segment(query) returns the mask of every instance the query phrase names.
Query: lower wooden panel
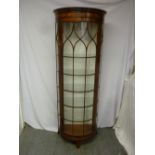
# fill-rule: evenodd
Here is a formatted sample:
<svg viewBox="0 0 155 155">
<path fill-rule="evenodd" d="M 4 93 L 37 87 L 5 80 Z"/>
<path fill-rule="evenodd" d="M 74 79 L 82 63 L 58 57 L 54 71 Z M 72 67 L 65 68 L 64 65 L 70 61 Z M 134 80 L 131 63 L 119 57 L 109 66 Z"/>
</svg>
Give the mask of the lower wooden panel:
<svg viewBox="0 0 155 155">
<path fill-rule="evenodd" d="M 87 141 L 91 138 L 92 138 L 97 134 L 96 130 L 93 130 L 92 125 L 88 124 L 90 125 L 86 124 L 85 125 L 81 124 L 73 124 L 73 127 L 72 124 L 66 124 L 65 126 L 64 124 L 63 133 L 61 130 L 60 133 L 63 138 L 76 144 L 76 145 L 79 149 L 81 143 L 83 143 Z M 84 128 L 84 132 L 83 130 Z"/>
<path fill-rule="evenodd" d="M 64 125 L 64 134 L 66 134 L 72 136 L 83 136 L 88 135 L 92 133 L 92 125 L 84 124 L 86 125 L 80 124 L 72 124 L 74 125 L 70 124 L 66 124 L 68 125 Z"/>
</svg>

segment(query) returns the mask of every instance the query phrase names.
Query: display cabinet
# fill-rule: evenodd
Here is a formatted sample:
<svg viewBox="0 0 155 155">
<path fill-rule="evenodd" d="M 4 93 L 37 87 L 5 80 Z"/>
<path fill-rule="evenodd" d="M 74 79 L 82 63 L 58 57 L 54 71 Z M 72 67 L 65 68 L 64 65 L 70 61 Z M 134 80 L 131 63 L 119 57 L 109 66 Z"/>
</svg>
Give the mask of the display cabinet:
<svg viewBox="0 0 155 155">
<path fill-rule="evenodd" d="M 107 13 L 103 10 L 96 9 L 90 8 L 61 8 L 54 10 L 56 21 L 55 27 L 56 33 L 56 44 L 57 76 L 57 86 L 58 112 L 59 132 L 62 137 L 75 143 L 79 147 L 81 143 L 96 135 L 97 131 L 96 121 L 97 111 L 98 90 L 99 78 L 100 55 L 102 40 L 103 27 L 104 15 Z"/>
</svg>

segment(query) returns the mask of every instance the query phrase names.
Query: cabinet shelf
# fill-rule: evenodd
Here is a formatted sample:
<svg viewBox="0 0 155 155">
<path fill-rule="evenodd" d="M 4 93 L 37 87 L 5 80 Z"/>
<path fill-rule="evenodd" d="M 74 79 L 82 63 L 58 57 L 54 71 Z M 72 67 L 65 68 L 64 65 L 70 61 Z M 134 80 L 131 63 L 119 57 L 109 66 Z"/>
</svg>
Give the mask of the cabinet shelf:
<svg viewBox="0 0 155 155">
<path fill-rule="evenodd" d="M 78 58 L 82 59 L 81 58 L 83 59 L 90 58 L 96 58 L 96 56 L 92 56 L 82 57 L 78 56 L 80 57 L 75 56 L 77 57 L 69 56 L 62 56 L 65 58 L 69 58 L 73 59 L 74 57 L 74 59 Z"/>
<path fill-rule="evenodd" d="M 81 123 L 87 123 L 91 121 L 93 120 L 91 119 L 89 119 L 82 121 L 71 120 L 64 118 L 64 120 L 68 122 Z"/>
<path fill-rule="evenodd" d="M 70 76 L 91 76 L 95 75 L 95 73 L 85 74 L 73 74 L 63 73 L 63 75 Z M 75 70 L 75 72 L 76 72 L 76 71 Z"/>
<path fill-rule="evenodd" d="M 93 105 L 89 105 L 81 106 L 72 106 L 65 104 L 64 105 L 65 107 L 74 108 L 86 108 L 93 107 Z"/>
<path fill-rule="evenodd" d="M 93 89 L 85 91 L 77 91 L 73 90 L 75 91 L 68 90 L 64 90 L 65 92 L 78 93 L 82 93 L 93 92 L 95 90 Z"/>
</svg>

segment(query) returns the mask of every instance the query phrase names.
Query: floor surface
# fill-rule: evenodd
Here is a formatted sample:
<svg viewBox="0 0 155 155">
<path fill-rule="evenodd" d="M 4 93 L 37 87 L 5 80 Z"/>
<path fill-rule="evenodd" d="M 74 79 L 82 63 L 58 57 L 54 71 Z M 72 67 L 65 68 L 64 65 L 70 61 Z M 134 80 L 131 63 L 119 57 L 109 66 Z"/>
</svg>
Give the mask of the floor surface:
<svg viewBox="0 0 155 155">
<path fill-rule="evenodd" d="M 98 133 L 96 137 L 91 141 L 85 144 L 82 144 L 78 150 L 75 145 L 62 139 L 58 133 L 41 130 L 34 129 L 27 125 L 26 125 L 19 139 L 20 144 L 19 145 L 19 155 L 127 155 L 127 154 L 123 147 L 121 146 L 116 137 L 113 129 L 111 128 L 106 128 L 98 129 Z"/>
</svg>

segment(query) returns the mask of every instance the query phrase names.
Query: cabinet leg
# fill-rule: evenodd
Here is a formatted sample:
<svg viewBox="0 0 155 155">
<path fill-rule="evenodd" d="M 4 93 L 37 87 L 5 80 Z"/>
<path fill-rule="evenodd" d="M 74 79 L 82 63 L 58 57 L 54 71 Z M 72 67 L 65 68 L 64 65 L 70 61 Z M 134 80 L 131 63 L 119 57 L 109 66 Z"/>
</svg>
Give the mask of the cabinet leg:
<svg viewBox="0 0 155 155">
<path fill-rule="evenodd" d="M 75 142 L 77 148 L 80 148 L 80 141 L 76 141 L 78 142 Z"/>
</svg>

